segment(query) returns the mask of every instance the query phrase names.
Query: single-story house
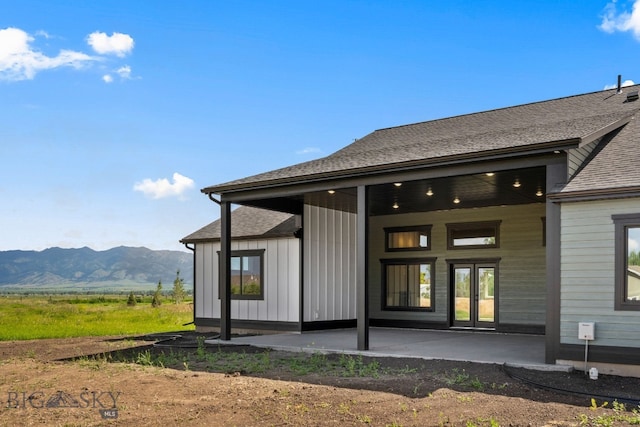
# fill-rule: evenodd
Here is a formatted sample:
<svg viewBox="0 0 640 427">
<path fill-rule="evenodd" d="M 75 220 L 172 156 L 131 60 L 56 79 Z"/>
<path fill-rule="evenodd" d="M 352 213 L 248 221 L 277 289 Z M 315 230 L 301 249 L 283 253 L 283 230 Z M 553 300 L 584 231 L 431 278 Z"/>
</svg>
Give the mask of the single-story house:
<svg viewBox="0 0 640 427">
<path fill-rule="evenodd" d="M 195 322 L 198 327 L 219 327 L 222 339 L 231 339 L 231 326 L 301 331 L 335 327 L 357 326 L 357 348 L 369 349 L 369 326 L 476 330 L 546 335 L 545 362 L 552 364 L 584 360 L 585 341 L 579 337 L 579 324 L 594 322 L 594 338 L 589 344 L 589 361 L 605 364 L 640 366 L 640 304 L 637 275 L 640 258 L 640 104 L 637 85 L 378 130 L 327 157 L 205 188 L 201 191 L 221 206 L 221 219 L 181 240 L 195 251 Z M 242 206 L 232 212 L 231 204 Z"/>
</svg>

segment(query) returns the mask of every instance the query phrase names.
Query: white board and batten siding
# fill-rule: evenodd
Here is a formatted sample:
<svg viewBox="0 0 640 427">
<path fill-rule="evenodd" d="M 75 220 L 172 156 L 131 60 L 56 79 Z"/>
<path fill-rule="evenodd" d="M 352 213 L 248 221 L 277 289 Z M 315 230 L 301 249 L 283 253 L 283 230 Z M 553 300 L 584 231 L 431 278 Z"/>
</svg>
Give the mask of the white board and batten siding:
<svg viewBox="0 0 640 427">
<path fill-rule="evenodd" d="M 304 210 L 303 288 L 303 322 L 347 320 L 356 318 L 356 214 L 313 206 L 305 205 Z"/>
<path fill-rule="evenodd" d="M 256 250 L 264 249 L 264 300 L 231 300 L 231 319 L 266 321 L 291 322 L 299 322 L 300 256 L 300 241 L 296 238 L 273 238 L 269 239 L 232 241 L 231 246 L 232 251 L 239 250 Z M 220 301 L 218 291 L 219 259 L 220 241 L 209 243 L 198 243 L 195 250 L 196 262 L 196 287 L 195 316 L 199 318 L 220 319 Z"/>
<path fill-rule="evenodd" d="M 592 344 L 601 346 L 640 347 L 640 311 L 618 311 L 614 310 L 615 296 L 614 284 L 615 266 L 615 233 L 612 215 L 640 213 L 640 198 L 629 198 L 627 199 L 566 203 L 561 204 L 561 281 L 560 342 L 568 344 L 584 344 L 584 341 L 578 339 L 578 323 L 583 322 L 595 322 L 595 339 Z"/>
</svg>

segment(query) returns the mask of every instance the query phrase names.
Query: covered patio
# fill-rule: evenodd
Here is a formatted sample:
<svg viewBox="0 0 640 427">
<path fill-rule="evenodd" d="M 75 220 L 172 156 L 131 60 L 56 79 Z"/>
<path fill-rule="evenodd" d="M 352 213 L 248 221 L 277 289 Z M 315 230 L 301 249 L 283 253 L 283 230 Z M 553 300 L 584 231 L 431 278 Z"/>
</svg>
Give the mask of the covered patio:
<svg viewBox="0 0 640 427">
<path fill-rule="evenodd" d="M 231 253 L 231 203 L 287 212 L 301 217 L 303 234 L 300 330 L 330 329 L 327 325 L 346 327 L 356 323 L 357 329 L 319 332 L 317 338 L 308 334 L 246 338 L 260 340 L 285 340 L 287 346 L 300 348 L 326 341 L 322 348 L 334 351 L 368 351 L 372 354 L 433 358 L 451 357 L 450 347 L 466 341 L 469 347 L 455 352 L 463 360 L 493 363 L 545 364 L 545 305 L 546 283 L 555 283 L 559 222 L 558 207 L 546 202 L 544 193 L 566 177 L 565 156 L 552 152 L 522 158 L 493 160 L 438 168 L 399 171 L 381 176 L 340 179 L 327 183 L 304 182 L 277 189 L 241 190 L 236 194 L 221 193 L 221 260 L 226 261 Z M 429 266 L 429 307 L 396 307 L 397 301 L 392 297 L 385 266 L 405 261 L 407 265 L 417 259 Z M 477 283 L 470 283 L 468 318 L 459 317 L 454 280 L 456 271 L 467 270 L 472 277 L 479 277 L 483 268 L 497 274 L 500 263 L 500 293 L 491 291 L 491 320 L 481 319 Z M 428 235 L 430 248 L 384 249 L 388 230 L 403 232 L 407 225 L 427 224 L 434 236 Z M 459 250 L 450 246 L 455 234 L 448 228 L 478 224 L 495 226 L 495 245 L 482 244 Z M 228 286 L 221 286 L 221 336 L 226 341 L 231 340 L 230 298 L 223 293 Z M 460 327 L 492 330 L 493 334 L 476 334 L 472 340 L 461 336 L 458 329 L 448 335 L 441 330 Z M 530 341 L 539 343 L 540 351 L 533 351 L 520 343 L 507 345 L 521 338 L 520 333 L 538 334 Z M 369 330 L 376 326 L 409 328 L 408 332 L 375 328 L 377 344 L 372 346 Z M 411 328 L 433 328 L 431 337 L 411 336 Z M 510 343 L 493 342 L 507 337 L 504 332 L 516 333 Z M 513 359 L 499 359 L 508 356 L 512 347 L 518 355 Z M 484 234 L 473 235 L 474 230 L 462 236 L 482 239 Z M 502 242 L 498 242 L 499 225 L 503 223 Z M 226 271 L 220 278 L 220 284 L 230 280 Z M 230 268 L 222 262 L 221 272 Z"/>
<path fill-rule="evenodd" d="M 357 349 L 356 329 L 346 329 L 328 330 L 300 333 L 285 333 L 245 336 L 238 337 L 231 340 L 212 339 L 205 341 L 210 344 L 247 345 L 285 351 L 357 354 L 376 357 L 406 357 L 432 360 L 436 359 L 498 364 L 535 369 L 569 371 L 569 366 L 545 364 L 545 337 L 539 335 L 517 334 L 455 330 L 423 330 L 370 327 L 370 346 L 368 351 L 361 351 Z"/>
</svg>

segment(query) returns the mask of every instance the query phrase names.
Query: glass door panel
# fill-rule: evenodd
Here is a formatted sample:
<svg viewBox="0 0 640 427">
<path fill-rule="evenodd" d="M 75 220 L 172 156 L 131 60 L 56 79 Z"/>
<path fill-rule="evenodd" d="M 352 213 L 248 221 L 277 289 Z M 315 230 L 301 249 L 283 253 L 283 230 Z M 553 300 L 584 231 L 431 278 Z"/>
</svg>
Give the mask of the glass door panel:
<svg viewBox="0 0 640 427">
<path fill-rule="evenodd" d="M 471 315 L 472 288 L 471 275 L 471 267 L 454 267 L 454 296 L 455 300 L 454 307 L 454 318 L 455 322 L 470 322 L 472 318 Z"/>
<path fill-rule="evenodd" d="M 477 317 L 476 322 L 482 322 L 495 323 L 495 300 L 494 296 L 495 288 L 494 284 L 495 268 L 491 267 L 477 267 L 478 289 L 478 298 Z"/>
</svg>

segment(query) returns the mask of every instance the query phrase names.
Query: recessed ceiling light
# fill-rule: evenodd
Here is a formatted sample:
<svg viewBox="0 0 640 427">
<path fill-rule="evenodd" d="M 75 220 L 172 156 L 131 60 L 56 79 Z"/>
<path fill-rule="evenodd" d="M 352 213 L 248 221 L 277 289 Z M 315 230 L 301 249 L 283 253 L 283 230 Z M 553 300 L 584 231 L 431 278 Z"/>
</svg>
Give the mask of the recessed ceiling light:
<svg viewBox="0 0 640 427">
<path fill-rule="evenodd" d="M 538 189 L 536 193 L 535 192 L 536 196 L 540 197 L 543 196 L 544 193 L 539 189 Z"/>
<path fill-rule="evenodd" d="M 426 195 L 430 197 L 433 196 L 434 193 L 433 192 L 431 189 L 431 187 L 426 193 Z"/>
<path fill-rule="evenodd" d="M 522 185 L 521 184 L 519 180 L 517 178 L 513 184 L 513 187 L 518 188 Z"/>
<path fill-rule="evenodd" d="M 395 185 L 394 186 L 398 187 L 402 186 L 402 183 L 401 182 L 397 182 L 393 184 Z"/>
<path fill-rule="evenodd" d="M 460 199 L 457 197 L 455 197 L 453 201 L 454 204 L 458 204 L 460 203 Z"/>
<path fill-rule="evenodd" d="M 335 193 L 335 190 L 328 190 L 328 193 L 332 195 Z"/>
<path fill-rule="evenodd" d="M 489 177 L 494 176 L 494 173 L 492 172 L 487 172 L 489 173 L 484 174 Z"/>
<path fill-rule="evenodd" d="M 395 203 L 391 206 L 395 209 L 398 209 L 399 207 L 398 203 L 397 202 L 393 202 Z"/>
</svg>

